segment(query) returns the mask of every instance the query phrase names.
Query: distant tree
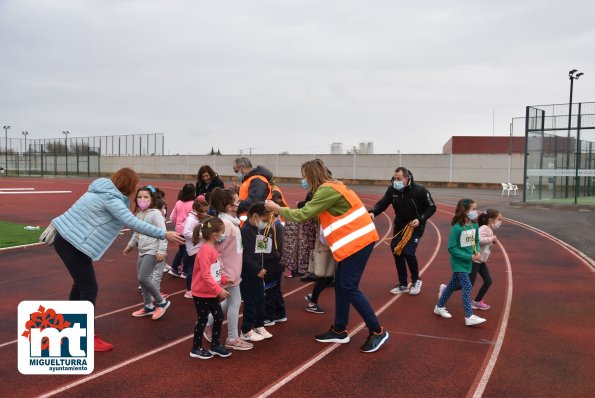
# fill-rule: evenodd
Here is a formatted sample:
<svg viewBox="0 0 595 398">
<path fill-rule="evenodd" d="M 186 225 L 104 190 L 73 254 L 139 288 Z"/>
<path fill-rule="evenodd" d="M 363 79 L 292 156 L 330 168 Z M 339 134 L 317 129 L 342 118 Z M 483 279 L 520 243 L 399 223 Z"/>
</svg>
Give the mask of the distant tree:
<svg viewBox="0 0 595 398">
<path fill-rule="evenodd" d="M 210 152 L 209 155 L 215 155 L 215 152 L 213 147 L 212 147 Z"/>
<path fill-rule="evenodd" d="M 218 155 L 222 155 L 220 150 L 218 147 L 217 154 Z"/>
</svg>

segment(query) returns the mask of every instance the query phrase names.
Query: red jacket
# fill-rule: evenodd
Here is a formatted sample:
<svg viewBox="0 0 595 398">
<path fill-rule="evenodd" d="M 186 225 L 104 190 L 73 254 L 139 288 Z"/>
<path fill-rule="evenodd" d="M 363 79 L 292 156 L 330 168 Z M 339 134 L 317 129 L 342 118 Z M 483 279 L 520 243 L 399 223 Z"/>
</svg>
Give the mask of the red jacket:
<svg viewBox="0 0 595 398">
<path fill-rule="evenodd" d="M 221 273 L 220 255 L 214 247 L 205 242 L 202 245 L 196 256 L 194 266 L 191 287 L 191 291 L 193 296 L 205 298 L 216 298 L 223 289 L 221 284 L 227 284 L 227 277 Z"/>
</svg>

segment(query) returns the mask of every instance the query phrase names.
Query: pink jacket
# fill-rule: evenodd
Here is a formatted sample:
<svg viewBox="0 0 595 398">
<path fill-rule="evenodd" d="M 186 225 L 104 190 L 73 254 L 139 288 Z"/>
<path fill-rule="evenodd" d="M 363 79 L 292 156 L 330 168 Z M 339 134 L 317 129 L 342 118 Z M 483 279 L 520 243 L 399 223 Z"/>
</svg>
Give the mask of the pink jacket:
<svg viewBox="0 0 595 398">
<path fill-rule="evenodd" d="M 233 282 L 233 286 L 239 285 L 241 281 L 242 262 L 243 251 L 241 233 L 239 226 L 240 220 L 226 213 L 220 213 L 219 217 L 223 222 L 225 226 L 225 231 L 226 239 L 220 244 L 216 246 L 222 260 L 222 266 L 225 273 Z"/>
<path fill-rule="evenodd" d="M 174 209 L 171 214 L 171 220 L 175 227 L 175 231 L 181 234 L 183 233 L 184 223 L 186 219 L 192 210 L 193 201 L 189 201 L 183 202 L 178 200 L 175 205 Z"/>
<path fill-rule="evenodd" d="M 215 298 L 223 289 L 221 285 L 227 283 L 227 277 L 221 271 L 221 264 L 219 260 L 219 252 L 209 244 L 204 243 L 201 247 L 195 259 L 194 267 L 191 286 L 191 291 L 193 296 L 205 298 Z"/>
</svg>

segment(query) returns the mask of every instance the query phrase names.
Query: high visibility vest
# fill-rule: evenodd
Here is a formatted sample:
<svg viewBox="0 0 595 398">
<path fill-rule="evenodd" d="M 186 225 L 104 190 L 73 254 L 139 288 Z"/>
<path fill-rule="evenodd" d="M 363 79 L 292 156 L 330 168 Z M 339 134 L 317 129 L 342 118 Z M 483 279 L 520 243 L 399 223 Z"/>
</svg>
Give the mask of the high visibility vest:
<svg viewBox="0 0 595 398">
<path fill-rule="evenodd" d="M 322 229 L 323 234 L 335 260 L 341 261 L 379 239 L 379 236 L 371 217 L 363 204 L 357 195 L 350 189 L 340 182 L 326 182 L 321 185 L 329 186 L 338 191 L 351 206 L 349 210 L 343 214 L 338 216 L 333 216 L 326 210 L 319 214 L 319 219 Z"/>
<path fill-rule="evenodd" d="M 258 175 L 254 175 L 244 180 L 240 186 L 240 189 L 238 195 L 240 201 L 244 201 L 248 198 L 249 188 L 251 183 L 253 179 L 257 178 L 261 180 L 266 183 L 266 184 L 269 189 L 269 193 L 265 199 L 271 199 L 271 195 L 272 191 L 270 185 L 268 181 L 264 176 Z M 246 219 L 247 211 L 237 214 L 241 221 L 241 226 Z"/>
</svg>

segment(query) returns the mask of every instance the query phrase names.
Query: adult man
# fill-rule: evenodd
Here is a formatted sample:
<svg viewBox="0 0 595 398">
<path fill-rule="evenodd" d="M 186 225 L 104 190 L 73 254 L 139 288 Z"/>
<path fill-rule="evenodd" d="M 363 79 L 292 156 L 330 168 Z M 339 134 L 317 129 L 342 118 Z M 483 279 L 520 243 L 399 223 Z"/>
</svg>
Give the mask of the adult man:
<svg viewBox="0 0 595 398">
<path fill-rule="evenodd" d="M 436 211 L 436 207 L 429 191 L 423 186 L 414 182 L 412 173 L 406 167 L 398 167 L 395 171 L 390 185 L 385 194 L 374 206 L 370 211 L 370 215 L 374 217 L 386 210 L 389 204 L 392 204 L 395 213 L 394 226 L 394 235 L 390 247 L 394 257 L 398 275 L 399 284 L 389 292 L 393 294 L 408 293 L 412 295 L 418 295 L 421 289 L 422 282 L 419 278 L 419 268 L 416 253 L 417 246 L 424 231 L 426 222 Z M 400 255 L 394 254 L 394 249 L 403 237 L 403 233 L 397 234 L 408 225 L 414 228 L 411 236 Z M 408 265 L 412 281 L 410 289 L 408 285 L 406 264 Z"/>
<path fill-rule="evenodd" d="M 263 201 L 271 198 L 271 187 L 269 182 L 273 176 L 271 172 L 267 168 L 260 166 L 253 168 L 250 160 L 245 157 L 240 157 L 235 159 L 232 166 L 233 170 L 241 184 L 238 195 L 240 202 L 237 211 L 239 217 L 246 215 L 248 210 L 253 203 Z"/>
</svg>

